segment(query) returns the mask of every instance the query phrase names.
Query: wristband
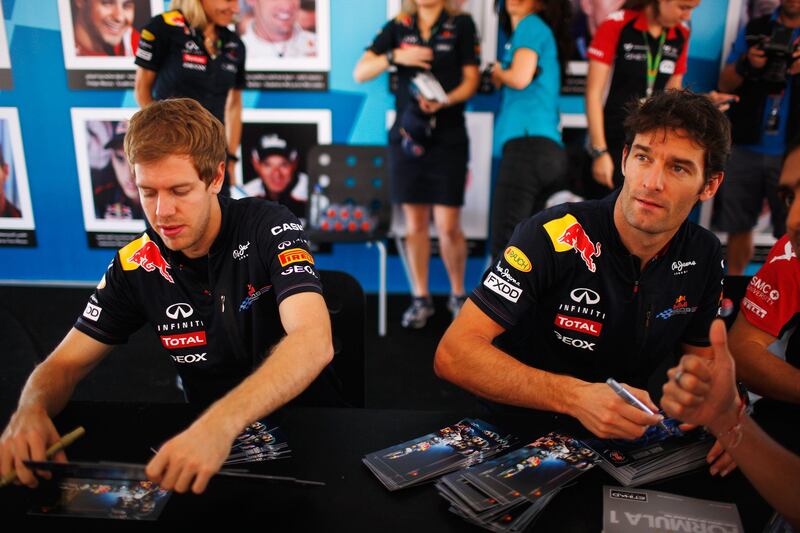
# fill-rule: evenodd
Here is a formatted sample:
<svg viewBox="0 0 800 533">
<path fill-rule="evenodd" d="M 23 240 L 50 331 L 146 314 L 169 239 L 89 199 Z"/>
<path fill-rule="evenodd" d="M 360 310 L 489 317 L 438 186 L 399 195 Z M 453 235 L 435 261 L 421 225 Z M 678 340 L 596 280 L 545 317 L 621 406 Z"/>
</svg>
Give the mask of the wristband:
<svg viewBox="0 0 800 533">
<path fill-rule="evenodd" d="M 394 53 L 392 49 L 390 49 L 385 54 L 389 65 L 391 66 L 395 65 L 394 58 Z"/>
<path fill-rule="evenodd" d="M 592 146 L 589 153 L 590 153 L 591 158 L 594 160 L 607 153 L 608 153 L 608 149 L 599 147 Z"/>
<path fill-rule="evenodd" d="M 748 404 L 741 400 L 739 405 L 736 423 L 727 430 L 716 435 L 717 439 L 726 450 L 730 450 L 736 448 L 741 443 L 743 436 L 741 424 Z M 730 443 L 727 446 L 723 441 L 723 439 L 727 439 L 730 435 L 731 437 Z"/>
</svg>

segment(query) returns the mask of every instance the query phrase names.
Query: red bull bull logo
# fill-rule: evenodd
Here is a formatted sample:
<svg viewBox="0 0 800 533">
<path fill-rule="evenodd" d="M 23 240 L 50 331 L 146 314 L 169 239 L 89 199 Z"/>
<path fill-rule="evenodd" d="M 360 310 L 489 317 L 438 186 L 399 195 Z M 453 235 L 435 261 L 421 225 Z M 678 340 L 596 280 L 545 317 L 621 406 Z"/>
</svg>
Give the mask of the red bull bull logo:
<svg viewBox="0 0 800 533">
<path fill-rule="evenodd" d="M 594 243 L 585 231 L 582 226 L 573 215 L 568 214 L 561 218 L 545 223 L 544 227 L 550 237 L 556 252 L 562 252 L 573 250 L 578 254 L 591 272 L 596 272 L 596 265 L 593 258 L 599 257 L 601 253 L 601 243 Z"/>
<path fill-rule="evenodd" d="M 133 241 L 120 250 L 119 254 L 121 263 L 124 270 L 134 270 L 140 267 L 149 272 L 158 271 L 164 279 L 171 283 L 175 283 L 172 277 L 168 271 L 171 267 L 163 257 L 158 246 L 145 234 L 140 238 Z"/>
</svg>

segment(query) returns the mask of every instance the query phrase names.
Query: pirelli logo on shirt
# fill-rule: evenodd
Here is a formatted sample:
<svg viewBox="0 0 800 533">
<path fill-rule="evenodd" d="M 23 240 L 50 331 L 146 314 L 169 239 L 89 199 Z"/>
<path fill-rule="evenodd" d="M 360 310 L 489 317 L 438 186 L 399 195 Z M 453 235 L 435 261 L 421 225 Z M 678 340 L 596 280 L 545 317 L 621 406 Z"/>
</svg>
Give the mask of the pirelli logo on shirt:
<svg viewBox="0 0 800 533">
<path fill-rule="evenodd" d="M 293 263 L 303 262 L 307 262 L 313 265 L 314 264 L 314 260 L 311 254 L 307 251 L 301 248 L 291 248 L 293 249 L 286 250 L 278 254 L 278 258 L 282 267 L 284 267 Z"/>
</svg>

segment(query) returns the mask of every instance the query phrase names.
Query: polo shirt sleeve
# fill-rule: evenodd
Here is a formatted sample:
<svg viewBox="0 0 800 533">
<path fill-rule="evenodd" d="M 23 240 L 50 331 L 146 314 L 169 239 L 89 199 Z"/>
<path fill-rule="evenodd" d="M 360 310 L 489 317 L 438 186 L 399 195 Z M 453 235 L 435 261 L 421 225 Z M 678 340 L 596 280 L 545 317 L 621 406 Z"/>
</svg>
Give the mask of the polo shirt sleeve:
<svg viewBox="0 0 800 533">
<path fill-rule="evenodd" d="M 738 61 L 741 56 L 747 53 L 748 47 L 746 40 L 746 28 L 742 28 L 738 34 L 736 39 L 733 44 L 731 51 L 726 60 L 726 64 L 732 64 Z"/>
<path fill-rule="evenodd" d="M 146 315 L 141 305 L 137 300 L 136 295 L 140 293 L 133 285 L 130 278 L 135 274 L 131 271 L 127 271 L 123 269 L 119 253 L 118 252 L 97 287 L 91 295 L 83 312 L 74 325 L 75 328 L 101 343 L 109 345 L 116 345 L 126 343 L 130 335 L 137 331 L 146 322 Z"/>
<path fill-rule="evenodd" d="M 382 55 L 395 48 L 396 48 L 396 42 L 394 33 L 394 20 L 390 20 L 382 28 L 367 49 L 378 55 Z"/>
<path fill-rule="evenodd" d="M 170 44 L 167 25 L 164 21 L 161 15 L 155 17 L 141 30 L 138 47 L 135 59 L 135 64 L 149 70 L 158 71 L 161 67 L 169 51 Z"/>
<path fill-rule="evenodd" d="M 687 72 L 690 29 L 681 23 L 677 29 L 684 37 L 683 47 L 676 63 L 674 74 L 681 75 Z"/>
<path fill-rule="evenodd" d="M 518 224 L 504 252 L 494 260 L 482 277 L 480 285 L 473 290 L 469 298 L 488 316 L 505 329 L 509 329 L 516 325 L 529 313 L 540 297 L 552 284 L 555 270 L 555 259 L 552 244 L 538 216 Z"/>
<path fill-rule="evenodd" d="M 750 324 L 776 338 L 780 337 L 786 325 L 793 321 L 800 308 L 798 298 L 800 294 L 799 265 L 796 258 L 792 256 L 791 245 L 785 238 L 778 241 L 771 251 L 765 263 L 753 277 L 747 288 L 745 296 L 740 305 L 740 311 Z"/>
<path fill-rule="evenodd" d="M 523 48 L 529 49 L 535 52 L 540 56 L 548 42 L 547 35 L 547 29 L 542 27 L 544 24 L 536 16 L 530 15 L 521 20 L 514 32 L 511 38 L 511 45 L 513 51 Z"/>
<path fill-rule="evenodd" d="M 258 227 L 258 253 L 264 269 L 268 272 L 273 285 L 276 301 L 279 305 L 283 300 L 292 295 L 304 292 L 314 292 L 322 294 L 322 285 L 300 221 L 284 206 L 273 203 L 268 214 L 263 217 Z"/>
<path fill-rule="evenodd" d="M 718 240 L 714 239 L 714 243 L 709 243 L 709 247 L 713 246 L 713 251 L 707 257 L 708 266 L 705 272 L 705 283 L 700 300 L 697 305 L 698 309 L 693 313 L 692 318 L 681 340 L 684 343 L 695 346 L 709 346 L 710 342 L 708 337 L 711 324 L 718 315 L 722 297 L 723 287 L 724 266 L 721 246 Z"/>
<path fill-rule="evenodd" d="M 611 14 L 598 28 L 591 42 L 588 52 L 588 58 L 610 65 L 613 65 L 616 55 L 616 51 L 622 30 L 624 26 L 624 11 L 618 11 Z"/>
<path fill-rule="evenodd" d="M 457 44 L 460 61 L 462 66 L 473 65 L 480 65 L 481 59 L 480 55 L 481 51 L 480 39 L 472 17 L 468 15 L 462 15 L 457 38 Z"/>
</svg>

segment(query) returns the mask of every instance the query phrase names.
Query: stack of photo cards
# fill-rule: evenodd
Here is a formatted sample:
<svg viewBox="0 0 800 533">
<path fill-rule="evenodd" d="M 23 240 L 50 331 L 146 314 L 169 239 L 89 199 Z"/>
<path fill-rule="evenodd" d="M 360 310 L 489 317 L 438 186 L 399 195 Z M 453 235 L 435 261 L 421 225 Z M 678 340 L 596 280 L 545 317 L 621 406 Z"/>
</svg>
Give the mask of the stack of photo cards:
<svg viewBox="0 0 800 533">
<path fill-rule="evenodd" d="M 635 486 L 660 480 L 701 468 L 706 465 L 706 457 L 714 441 L 713 437 L 702 428 L 684 431 L 679 428 L 680 421 L 666 417 L 663 422 L 667 429 L 657 425 L 649 427 L 643 436 L 634 440 L 606 439 L 586 439 L 585 444 L 598 453 L 602 459 L 600 466 L 624 486 Z"/>
<path fill-rule="evenodd" d="M 232 446 L 230 454 L 223 464 L 228 465 L 267 461 L 277 459 L 289 458 L 291 452 L 285 434 L 277 427 L 270 428 L 269 424 L 265 418 L 251 424 L 237 437 Z"/>
<path fill-rule="evenodd" d="M 603 515 L 603 532 L 608 533 L 631 533 L 655 531 L 718 531 L 728 533 L 743 533 L 744 531 L 737 508 L 735 504 L 698 499 L 656 491 L 604 486 Z"/>
<path fill-rule="evenodd" d="M 513 532 L 525 530 L 553 497 L 567 484 L 592 467 L 599 460 L 596 454 L 579 441 L 565 435 L 551 432 L 520 449 L 473 467 L 447 475 L 436 483 L 437 491 L 451 504 L 450 511 L 478 526 L 494 531 Z"/>
<path fill-rule="evenodd" d="M 398 490 L 483 461 L 496 455 L 516 442 L 516 438 L 481 420 L 465 418 L 457 423 L 420 437 L 367 455 L 361 460 L 390 491 Z"/>
</svg>

